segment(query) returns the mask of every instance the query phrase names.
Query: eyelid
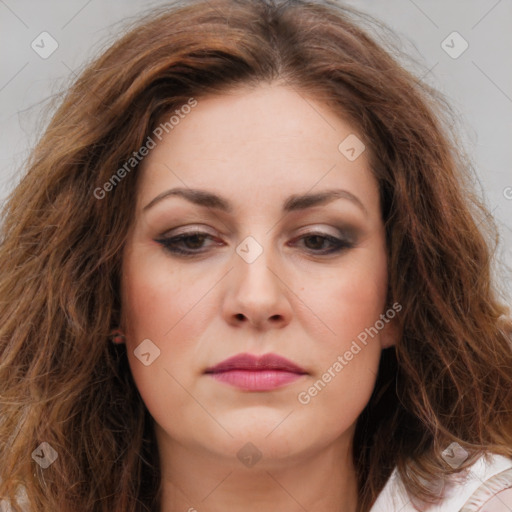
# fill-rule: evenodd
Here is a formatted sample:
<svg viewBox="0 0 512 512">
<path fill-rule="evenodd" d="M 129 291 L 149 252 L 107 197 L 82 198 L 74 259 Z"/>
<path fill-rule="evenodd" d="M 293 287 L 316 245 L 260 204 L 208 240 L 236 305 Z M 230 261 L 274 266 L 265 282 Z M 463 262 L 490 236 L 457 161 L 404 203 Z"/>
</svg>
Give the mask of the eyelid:
<svg viewBox="0 0 512 512">
<path fill-rule="evenodd" d="M 302 229 L 299 230 L 296 236 L 298 237 L 306 235 L 312 235 L 317 234 L 329 237 L 333 237 L 350 244 L 357 244 L 365 235 L 365 231 L 355 224 L 346 222 L 338 222 L 327 225 L 323 224 L 314 224 L 306 226 Z"/>
<path fill-rule="evenodd" d="M 214 233 L 209 230 L 208 228 L 203 225 L 195 225 L 191 225 L 183 226 L 167 230 L 160 235 L 159 234 L 159 238 L 165 238 L 174 237 L 182 235 L 206 234 L 207 234 L 213 237 L 218 236 L 218 232 Z"/>
<path fill-rule="evenodd" d="M 329 236 L 346 239 L 348 241 L 355 241 L 360 233 L 360 229 L 353 224 L 339 223 L 336 225 L 327 225 L 319 223 L 311 224 L 302 227 L 297 231 L 288 232 L 283 234 L 281 238 L 287 238 L 291 236 L 295 237 L 314 233 Z M 193 224 L 170 229 L 157 236 L 161 239 L 183 235 L 206 234 L 212 237 L 224 238 L 228 235 L 216 229 L 214 230 L 203 224 Z"/>
<path fill-rule="evenodd" d="M 298 231 L 293 234 L 293 239 L 307 235 L 316 235 L 329 236 L 346 240 L 351 241 L 355 239 L 354 233 L 354 229 L 333 228 L 334 232 L 330 231 L 324 227 L 320 228 L 318 224 L 303 227 Z M 203 226 L 195 225 L 191 227 L 186 227 L 168 230 L 157 237 L 160 239 L 178 237 L 183 235 L 188 236 L 192 236 L 196 234 L 201 235 L 205 234 L 213 238 L 218 238 L 226 236 L 217 232 L 213 233 Z M 288 234 L 283 235 L 283 238 L 287 238 L 291 236 L 289 232 Z"/>
<path fill-rule="evenodd" d="M 323 225 L 317 224 L 309 225 L 302 228 L 297 234 L 299 236 L 307 234 L 316 233 L 337 237 L 345 237 L 353 231 L 353 230 L 344 229 L 340 227 L 334 227 L 330 226 L 335 232 L 331 232 L 325 227 L 319 227 Z"/>
</svg>

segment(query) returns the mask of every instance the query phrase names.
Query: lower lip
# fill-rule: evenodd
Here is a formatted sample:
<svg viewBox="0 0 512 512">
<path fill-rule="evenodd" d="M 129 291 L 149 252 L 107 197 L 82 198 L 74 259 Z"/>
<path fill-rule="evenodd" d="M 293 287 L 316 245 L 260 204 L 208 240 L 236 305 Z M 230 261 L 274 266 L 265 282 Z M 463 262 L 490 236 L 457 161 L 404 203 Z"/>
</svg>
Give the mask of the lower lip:
<svg viewBox="0 0 512 512">
<path fill-rule="evenodd" d="M 231 370 L 229 371 L 207 374 L 217 380 L 242 389 L 253 391 L 269 391 L 278 388 L 295 381 L 304 375 L 286 371 L 274 370 L 260 370 L 256 371 L 240 370 Z"/>
</svg>

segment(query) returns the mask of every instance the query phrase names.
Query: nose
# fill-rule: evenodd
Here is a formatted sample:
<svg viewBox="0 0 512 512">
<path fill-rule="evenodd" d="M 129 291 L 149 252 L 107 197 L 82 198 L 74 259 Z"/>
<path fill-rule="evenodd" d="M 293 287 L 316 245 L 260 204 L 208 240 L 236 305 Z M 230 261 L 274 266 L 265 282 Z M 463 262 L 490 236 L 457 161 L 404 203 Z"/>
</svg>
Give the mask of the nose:
<svg viewBox="0 0 512 512">
<path fill-rule="evenodd" d="M 282 328 L 290 322 L 292 313 L 290 298 L 293 294 L 282 269 L 276 262 L 276 258 L 271 258 L 270 250 L 266 249 L 253 261 L 235 254 L 233 255 L 234 267 L 227 277 L 225 299 L 223 305 L 223 315 L 228 323 L 236 327 L 242 327 L 245 323 L 261 331 L 271 328 Z"/>
</svg>

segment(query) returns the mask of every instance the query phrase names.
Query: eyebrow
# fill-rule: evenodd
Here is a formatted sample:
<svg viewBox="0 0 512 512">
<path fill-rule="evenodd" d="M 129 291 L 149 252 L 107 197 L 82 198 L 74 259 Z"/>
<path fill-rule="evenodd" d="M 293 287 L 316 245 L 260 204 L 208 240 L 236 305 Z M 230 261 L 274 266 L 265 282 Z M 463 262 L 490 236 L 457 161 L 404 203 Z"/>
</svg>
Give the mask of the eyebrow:
<svg viewBox="0 0 512 512">
<path fill-rule="evenodd" d="M 368 216 L 367 210 L 359 198 L 347 190 L 341 189 L 333 189 L 309 194 L 295 194 L 288 197 L 283 204 L 283 213 L 287 213 L 297 211 L 304 210 L 315 206 L 324 205 L 338 199 L 345 199 L 350 201 L 357 206 Z M 204 190 L 178 187 L 164 191 L 149 202 L 143 209 L 144 212 L 163 200 L 173 197 L 181 197 L 194 204 L 202 207 L 213 208 L 228 213 L 232 213 L 234 209 L 231 203 L 226 199 L 214 193 Z"/>
</svg>

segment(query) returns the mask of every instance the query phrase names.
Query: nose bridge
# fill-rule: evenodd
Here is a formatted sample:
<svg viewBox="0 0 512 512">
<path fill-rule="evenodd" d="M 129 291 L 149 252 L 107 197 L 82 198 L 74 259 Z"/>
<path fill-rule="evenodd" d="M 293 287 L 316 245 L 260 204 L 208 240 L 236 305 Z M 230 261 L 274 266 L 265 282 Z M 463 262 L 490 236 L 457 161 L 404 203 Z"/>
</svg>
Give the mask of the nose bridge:
<svg viewBox="0 0 512 512">
<path fill-rule="evenodd" d="M 256 288 L 263 293 L 270 293 L 268 287 L 272 286 L 273 282 L 276 278 L 272 270 L 272 255 L 271 238 L 262 233 L 258 235 L 249 235 L 239 243 L 236 249 L 238 260 L 236 264 L 238 268 L 236 273 L 239 279 L 245 283 L 250 284 L 251 290 L 245 290 L 249 293 L 257 284 Z"/>
<path fill-rule="evenodd" d="M 249 320 L 253 325 L 259 325 L 271 320 L 288 318 L 289 313 L 283 288 L 284 284 L 279 276 L 274 255 L 275 248 L 271 247 L 272 239 L 262 230 L 258 234 L 250 235 L 241 241 L 236 248 L 235 262 L 232 277 L 231 300 L 228 301 L 229 306 L 229 316 L 239 318 L 241 314 Z M 265 243 L 258 241 L 264 239 Z"/>
</svg>

